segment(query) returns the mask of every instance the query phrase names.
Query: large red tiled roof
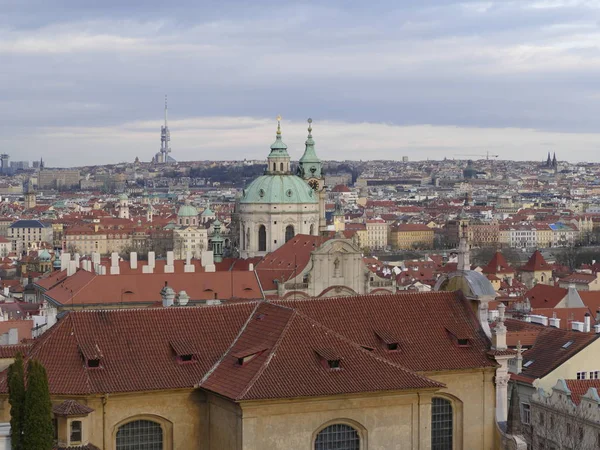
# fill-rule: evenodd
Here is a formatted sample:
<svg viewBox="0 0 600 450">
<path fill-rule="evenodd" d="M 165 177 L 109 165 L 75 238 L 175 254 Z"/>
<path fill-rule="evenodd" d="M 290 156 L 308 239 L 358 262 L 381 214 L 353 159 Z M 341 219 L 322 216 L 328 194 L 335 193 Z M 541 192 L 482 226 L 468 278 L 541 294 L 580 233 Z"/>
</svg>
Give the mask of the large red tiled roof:
<svg viewBox="0 0 600 450">
<path fill-rule="evenodd" d="M 519 269 L 522 271 L 526 271 L 530 272 L 535 271 L 550 270 L 551 266 L 546 262 L 539 250 L 536 250 L 531 256 L 526 264 Z"/>
<path fill-rule="evenodd" d="M 541 284 L 537 284 L 525 294 L 525 298 L 529 299 L 532 308 L 555 308 L 558 303 L 567 295 L 568 291 L 567 289 L 549 285 Z"/>
<path fill-rule="evenodd" d="M 249 399 L 321 395 L 415 388 L 434 389 L 441 385 L 410 371 L 461 370 L 495 365 L 488 357 L 489 344 L 467 302 L 461 294 L 435 292 L 274 302 L 244 302 L 202 307 L 181 307 L 71 312 L 34 342 L 25 357 L 37 359 L 46 367 L 51 394 L 56 395 L 83 395 L 102 393 L 162 390 L 201 386 L 234 399 Z M 325 357 L 339 356 L 342 370 L 331 370 L 322 365 L 319 354 Z M 470 339 L 470 347 L 458 348 L 448 330 L 457 337 Z M 385 341 L 398 339 L 398 351 L 387 351 Z M 5 371 L 0 377 L 0 392 L 6 392 Z M 88 367 L 85 359 L 99 359 L 99 367 Z M 238 358 L 246 359 L 246 364 L 238 366 Z"/>
<path fill-rule="evenodd" d="M 186 273 L 168 273 L 109 275 L 99 275 L 83 270 L 78 270 L 75 274 L 69 277 L 45 293 L 45 296 L 60 305 L 106 305 L 139 303 L 152 304 L 161 300 L 160 292 L 166 282 L 177 292 L 185 290 L 191 301 L 238 298 L 251 299 L 262 299 L 262 293 L 254 272 L 246 271 L 233 271 Z"/>
<path fill-rule="evenodd" d="M 580 403 L 581 397 L 587 393 L 590 388 L 596 388 L 600 393 L 600 380 L 596 379 L 592 380 L 572 380 L 565 380 L 566 384 L 568 388 L 571 392 L 571 400 L 577 405 Z"/>
<path fill-rule="evenodd" d="M 489 342 L 483 333 L 468 302 L 458 293 L 444 292 L 419 293 L 404 291 L 400 293 L 385 295 L 371 295 L 352 297 L 303 299 L 299 300 L 283 300 L 276 303 L 292 306 L 327 327 L 345 336 L 362 346 L 373 348 L 375 353 L 394 363 L 415 371 L 431 371 L 494 366 L 493 362 L 486 357 L 485 353 L 489 348 Z M 400 339 L 398 352 L 387 352 L 376 332 L 383 328 Z M 449 328 L 470 338 L 470 347 L 458 348 L 448 333 Z"/>
<path fill-rule="evenodd" d="M 227 350 L 256 306 L 255 301 L 232 304 L 207 307 L 183 307 L 71 312 L 45 333 L 35 342 L 27 357 L 37 359 L 46 367 L 51 394 L 80 395 L 99 393 L 146 391 L 194 387 Z M 187 363 L 178 362 L 170 341 L 187 342 L 199 350 L 194 362 Z M 90 346 L 97 347 L 102 355 L 99 368 L 87 368 L 82 356 L 81 348 Z M 6 391 L 4 372 L 0 389 Z"/>
<path fill-rule="evenodd" d="M 279 306 L 265 304 L 258 307 L 252 319 L 231 348 L 208 378 L 200 385 L 204 388 L 236 400 L 250 400 L 274 398 L 289 398 L 393 390 L 439 388 L 441 384 L 406 370 L 371 352 L 295 310 Z M 330 369 L 322 358 L 340 360 L 340 369 Z M 261 352 L 245 365 L 238 364 L 238 358 L 253 354 L 251 352 Z"/>
</svg>

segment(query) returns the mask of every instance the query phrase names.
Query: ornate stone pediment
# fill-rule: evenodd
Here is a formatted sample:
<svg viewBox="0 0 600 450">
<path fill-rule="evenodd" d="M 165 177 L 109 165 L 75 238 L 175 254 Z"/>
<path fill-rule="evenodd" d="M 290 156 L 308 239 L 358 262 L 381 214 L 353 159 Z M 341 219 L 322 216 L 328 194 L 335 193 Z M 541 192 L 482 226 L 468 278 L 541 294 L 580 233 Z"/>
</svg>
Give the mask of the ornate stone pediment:
<svg viewBox="0 0 600 450">
<path fill-rule="evenodd" d="M 359 248 L 350 240 L 346 239 L 332 239 L 323 243 L 319 248 L 314 251 L 315 254 L 321 255 L 344 254 L 360 254 L 361 252 Z"/>
</svg>

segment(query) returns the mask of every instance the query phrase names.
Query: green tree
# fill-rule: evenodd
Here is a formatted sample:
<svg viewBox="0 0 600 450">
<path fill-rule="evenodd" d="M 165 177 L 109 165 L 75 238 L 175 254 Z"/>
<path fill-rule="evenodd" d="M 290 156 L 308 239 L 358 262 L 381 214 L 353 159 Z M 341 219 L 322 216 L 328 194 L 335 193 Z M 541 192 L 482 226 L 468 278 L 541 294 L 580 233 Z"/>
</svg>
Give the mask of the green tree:
<svg viewBox="0 0 600 450">
<path fill-rule="evenodd" d="M 25 397 L 26 395 L 24 381 L 24 368 L 22 354 L 18 353 L 15 358 L 15 361 L 9 367 L 7 375 L 7 379 L 9 394 L 9 403 L 11 407 L 10 412 L 11 417 L 10 421 L 11 429 L 11 445 L 13 450 L 24 450 L 23 441 L 23 431 L 24 409 Z"/>
<path fill-rule="evenodd" d="M 28 364 L 27 377 L 27 386 L 25 398 L 25 405 L 23 431 L 23 448 L 29 450 L 52 450 L 53 444 L 52 408 L 46 371 L 42 364 L 35 360 L 30 360 Z"/>
</svg>

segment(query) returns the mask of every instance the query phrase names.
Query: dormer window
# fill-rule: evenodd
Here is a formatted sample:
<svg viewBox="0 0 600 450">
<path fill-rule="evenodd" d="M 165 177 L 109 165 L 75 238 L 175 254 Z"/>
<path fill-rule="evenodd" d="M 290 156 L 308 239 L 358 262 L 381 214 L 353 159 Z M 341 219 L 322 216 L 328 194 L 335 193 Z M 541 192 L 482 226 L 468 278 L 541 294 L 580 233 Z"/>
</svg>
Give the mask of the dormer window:
<svg viewBox="0 0 600 450">
<path fill-rule="evenodd" d="M 87 361 L 87 367 L 90 368 L 99 368 L 100 366 L 100 359 L 90 359 L 88 360 Z"/>
<path fill-rule="evenodd" d="M 459 328 L 450 327 L 446 327 L 446 330 L 449 336 L 455 344 L 457 346 L 463 348 L 471 346 L 471 337 L 463 330 Z"/>
<path fill-rule="evenodd" d="M 340 355 L 334 350 L 327 348 L 323 348 L 315 350 L 321 364 L 325 369 L 332 370 L 342 370 L 342 359 Z"/>
<path fill-rule="evenodd" d="M 169 342 L 178 363 L 192 363 L 198 361 L 196 356 L 197 352 L 193 345 L 186 341 L 181 341 L 173 340 Z"/>
<path fill-rule="evenodd" d="M 534 360 L 530 360 L 526 362 L 523 365 L 523 367 L 527 368 L 531 366 L 534 362 Z"/>
<path fill-rule="evenodd" d="M 101 361 L 103 356 L 101 351 L 99 347 L 96 343 L 80 343 L 79 346 L 80 353 L 84 360 L 86 368 L 95 369 L 101 368 Z"/>
<path fill-rule="evenodd" d="M 251 362 L 254 359 L 262 354 L 267 348 L 263 346 L 256 346 L 254 347 L 234 352 L 232 352 L 232 356 L 237 360 L 236 363 L 239 366 L 244 366 Z"/>
<path fill-rule="evenodd" d="M 376 335 L 383 344 L 385 350 L 389 352 L 396 352 L 400 350 L 400 339 L 395 335 L 387 330 L 379 329 L 375 331 Z"/>
</svg>

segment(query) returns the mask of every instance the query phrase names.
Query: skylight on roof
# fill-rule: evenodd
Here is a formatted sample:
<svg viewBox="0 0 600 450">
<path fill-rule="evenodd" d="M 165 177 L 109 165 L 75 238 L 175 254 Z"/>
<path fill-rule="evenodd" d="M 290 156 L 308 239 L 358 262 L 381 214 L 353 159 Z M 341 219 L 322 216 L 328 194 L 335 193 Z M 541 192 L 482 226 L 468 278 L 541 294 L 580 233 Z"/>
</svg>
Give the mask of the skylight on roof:
<svg viewBox="0 0 600 450">
<path fill-rule="evenodd" d="M 534 361 L 535 360 L 530 360 L 526 362 L 523 366 L 523 367 L 527 367 L 526 368 L 532 365 Z"/>
<path fill-rule="evenodd" d="M 566 349 L 570 347 L 573 343 L 573 341 L 569 341 L 565 343 L 562 347 L 564 349 Z"/>
</svg>

